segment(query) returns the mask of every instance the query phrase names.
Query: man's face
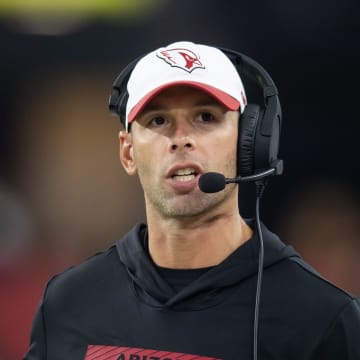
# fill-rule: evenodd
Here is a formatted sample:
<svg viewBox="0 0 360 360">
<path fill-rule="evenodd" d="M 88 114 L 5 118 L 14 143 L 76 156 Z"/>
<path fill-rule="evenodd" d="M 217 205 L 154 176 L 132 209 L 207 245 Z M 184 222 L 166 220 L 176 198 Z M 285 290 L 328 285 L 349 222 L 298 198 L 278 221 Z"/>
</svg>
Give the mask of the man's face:
<svg viewBox="0 0 360 360">
<path fill-rule="evenodd" d="M 191 87 L 177 86 L 165 90 L 152 99 L 133 123 L 129 135 L 121 131 L 120 138 L 120 154 L 125 170 L 131 175 L 138 173 L 144 192 L 148 215 L 150 211 L 155 211 L 157 215 L 163 217 L 182 218 L 198 216 L 231 202 L 237 204 L 237 197 L 234 185 L 227 185 L 225 190 L 214 194 L 206 194 L 200 191 L 198 184 L 198 180 L 201 174 L 211 171 L 223 173 L 227 177 L 234 177 L 236 173 L 236 155 L 238 124 L 238 112 L 229 111 L 209 95 L 200 90 Z"/>
</svg>

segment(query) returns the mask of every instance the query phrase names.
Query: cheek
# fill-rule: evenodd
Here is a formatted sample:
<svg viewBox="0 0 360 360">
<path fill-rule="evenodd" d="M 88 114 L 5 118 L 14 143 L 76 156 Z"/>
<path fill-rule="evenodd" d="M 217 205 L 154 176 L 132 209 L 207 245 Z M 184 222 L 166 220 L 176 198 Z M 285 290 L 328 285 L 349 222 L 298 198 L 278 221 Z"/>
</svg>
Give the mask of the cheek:
<svg viewBox="0 0 360 360">
<path fill-rule="evenodd" d="M 141 183 L 144 178 L 151 178 L 157 170 L 156 170 L 159 163 L 160 156 L 158 146 L 153 142 L 149 143 L 145 141 L 135 142 L 133 148 L 133 157 L 137 170 Z"/>
<path fill-rule="evenodd" d="M 237 133 L 232 132 L 226 136 L 220 138 L 211 150 L 210 156 L 215 156 L 220 163 L 219 165 L 223 167 L 224 171 L 227 175 L 232 177 L 236 175 L 237 167 L 237 151 L 238 143 L 237 145 L 238 138 Z"/>
<path fill-rule="evenodd" d="M 143 166 L 147 164 L 148 162 L 148 157 L 147 159 L 148 153 L 148 152 L 142 150 L 141 146 L 134 146 L 133 149 L 133 156 L 134 162 L 139 172 L 141 173 L 142 171 Z"/>
<path fill-rule="evenodd" d="M 229 156 L 232 157 L 232 155 L 236 157 L 237 152 L 238 140 L 237 131 L 236 133 L 232 132 L 227 132 L 226 134 L 222 135 L 217 138 L 217 141 L 214 142 L 212 152 L 218 152 L 219 156 L 223 155 L 227 157 Z"/>
<path fill-rule="evenodd" d="M 133 152 L 134 158 L 137 164 L 147 167 L 153 166 L 160 162 L 162 158 L 166 153 L 167 146 L 166 137 L 160 135 L 153 131 L 138 126 L 135 131 L 133 135 Z"/>
</svg>

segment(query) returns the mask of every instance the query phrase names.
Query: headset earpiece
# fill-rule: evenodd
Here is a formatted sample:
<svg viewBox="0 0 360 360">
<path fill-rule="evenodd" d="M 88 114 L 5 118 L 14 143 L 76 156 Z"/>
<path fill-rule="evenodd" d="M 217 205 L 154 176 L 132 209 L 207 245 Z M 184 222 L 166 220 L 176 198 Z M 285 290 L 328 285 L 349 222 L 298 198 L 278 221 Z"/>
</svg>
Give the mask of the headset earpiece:
<svg viewBox="0 0 360 360">
<path fill-rule="evenodd" d="M 243 176 L 248 176 L 254 174 L 255 162 L 254 156 L 256 149 L 255 150 L 256 138 L 256 129 L 258 124 L 261 111 L 260 107 L 255 104 L 248 104 L 245 109 L 243 114 L 240 115 L 239 120 L 238 144 L 237 155 L 237 169 L 238 175 Z"/>
<path fill-rule="evenodd" d="M 238 148 L 238 166 L 237 173 L 241 176 L 250 176 L 262 171 L 275 168 L 275 174 L 279 175 L 283 172 L 282 160 L 278 160 L 278 155 L 282 116 L 280 103 L 276 86 L 271 77 L 261 65 L 249 57 L 240 53 L 228 49 L 220 48 L 229 58 L 237 69 L 242 79 L 245 77 L 249 79 L 261 89 L 263 101 L 261 105 L 257 104 L 248 104 L 241 115 L 239 121 Z"/>
</svg>

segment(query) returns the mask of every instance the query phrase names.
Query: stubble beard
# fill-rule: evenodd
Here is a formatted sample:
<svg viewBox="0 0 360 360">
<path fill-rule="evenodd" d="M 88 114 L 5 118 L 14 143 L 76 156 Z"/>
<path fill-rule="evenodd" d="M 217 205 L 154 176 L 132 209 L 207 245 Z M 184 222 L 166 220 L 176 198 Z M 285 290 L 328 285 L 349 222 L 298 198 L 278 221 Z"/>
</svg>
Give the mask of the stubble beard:
<svg viewBox="0 0 360 360">
<path fill-rule="evenodd" d="M 228 184 L 225 189 L 216 193 L 208 194 L 201 192 L 198 188 L 189 193 L 183 194 L 174 194 L 174 192 L 165 188 L 159 184 L 150 183 L 146 181 L 141 181 L 147 176 L 141 176 L 152 172 L 147 166 L 143 166 L 144 172 L 139 171 L 139 177 L 143 188 L 147 212 L 151 211 L 155 211 L 159 217 L 166 219 L 195 219 L 202 216 L 219 207 L 231 197 L 236 195 L 236 184 Z M 236 162 L 236 158 L 231 153 L 225 166 L 222 170 L 228 176 L 235 176 L 234 170 Z"/>
<path fill-rule="evenodd" d="M 173 192 L 162 189 L 160 187 L 144 188 L 145 201 L 148 210 L 151 209 L 155 211 L 161 218 L 169 219 L 170 218 L 182 220 L 200 217 L 219 207 L 232 196 L 236 196 L 235 188 L 237 184 L 230 184 L 225 187 L 225 189 L 217 193 L 209 194 L 203 193 L 198 189 L 186 194 L 174 194 Z"/>
</svg>

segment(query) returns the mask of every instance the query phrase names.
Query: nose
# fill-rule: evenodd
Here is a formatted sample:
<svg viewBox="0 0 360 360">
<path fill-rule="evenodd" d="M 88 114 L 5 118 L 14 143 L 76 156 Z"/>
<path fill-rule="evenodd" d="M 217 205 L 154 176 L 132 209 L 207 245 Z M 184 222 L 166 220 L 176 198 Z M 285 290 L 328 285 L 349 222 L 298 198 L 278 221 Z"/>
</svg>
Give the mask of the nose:
<svg viewBox="0 0 360 360">
<path fill-rule="evenodd" d="M 183 139 L 179 140 L 181 141 L 176 141 L 172 142 L 171 146 L 171 150 L 174 151 L 188 148 L 189 150 L 193 148 L 193 146 L 191 140 Z"/>
<path fill-rule="evenodd" d="M 173 132 L 172 135 L 169 140 L 170 140 L 169 144 L 170 150 L 171 152 L 178 151 L 186 151 L 193 150 L 195 147 L 195 141 L 189 125 L 184 122 L 177 122 L 174 126 Z"/>
</svg>

